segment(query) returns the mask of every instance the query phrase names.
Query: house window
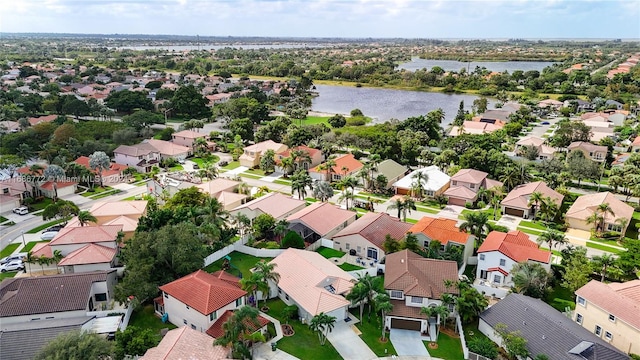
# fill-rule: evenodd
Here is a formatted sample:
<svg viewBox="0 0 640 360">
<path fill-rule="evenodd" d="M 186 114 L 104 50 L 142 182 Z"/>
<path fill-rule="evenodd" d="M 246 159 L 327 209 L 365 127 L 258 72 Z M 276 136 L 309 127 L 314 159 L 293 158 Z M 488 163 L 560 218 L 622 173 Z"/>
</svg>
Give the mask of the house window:
<svg viewBox="0 0 640 360">
<path fill-rule="evenodd" d="M 237 300 L 236 298 L 235 305 L 237 307 L 238 307 L 242 305 L 242 298 L 238 298 Z"/>
<path fill-rule="evenodd" d="M 596 334 L 594 335 L 601 336 L 602 332 L 602 328 L 598 325 L 596 325 L 594 333 Z"/>
<path fill-rule="evenodd" d="M 494 275 L 494 277 L 493 282 L 498 284 L 502 283 L 501 282 L 502 277 L 499 275 Z"/>
<path fill-rule="evenodd" d="M 576 322 L 579 324 L 582 324 L 583 318 L 584 317 L 580 314 L 577 314 L 576 318 Z"/>
<path fill-rule="evenodd" d="M 500 266 L 505 266 L 506 264 L 506 260 L 504 259 L 500 259 Z"/>
<path fill-rule="evenodd" d="M 361 251 L 361 247 L 359 246 L 357 246 L 357 253 L 360 253 Z"/>
<path fill-rule="evenodd" d="M 434 191 L 430 190 L 426 190 L 428 191 L 425 191 L 426 196 L 432 196 L 430 197 L 434 196 Z"/>
<path fill-rule="evenodd" d="M 169 295 L 166 293 L 164 293 L 164 297 L 167 298 L 169 298 Z"/>
<path fill-rule="evenodd" d="M 421 297 L 412 296 L 411 299 L 411 303 L 420 304 L 423 302 L 423 298 Z"/>
<path fill-rule="evenodd" d="M 186 319 L 183 319 L 183 322 L 186 326 L 188 323 Z"/>
<path fill-rule="evenodd" d="M 191 308 L 187 305 L 186 304 L 186 309 L 188 310 Z"/>
<path fill-rule="evenodd" d="M 107 294 L 105 293 L 99 293 L 94 295 L 95 299 L 95 301 L 107 301 Z"/>
<path fill-rule="evenodd" d="M 196 330 L 196 326 L 193 324 L 191 324 L 191 328 L 194 330 Z"/>
<path fill-rule="evenodd" d="M 282 291 L 279 287 L 278 290 L 278 294 L 282 294 Z"/>
<path fill-rule="evenodd" d="M 475 189 L 475 184 L 470 184 L 470 189 Z"/>
<path fill-rule="evenodd" d="M 609 315 L 609 319 L 611 322 L 615 322 L 616 318 L 614 315 L 610 314 Z"/>
<path fill-rule="evenodd" d="M 457 181 L 452 181 L 452 185 L 455 186 L 457 186 Z"/>
<path fill-rule="evenodd" d="M 288 294 L 285 294 L 285 299 L 288 300 L 289 300 L 289 298 Z"/>
<path fill-rule="evenodd" d="M 212 312 L 209 316 L 210 321 L 212 321 L 216 319 L 217 319 L 217 311 L 213 311 L 215 312 Z"/>
<path fill-rule="evenodd" d="M 485 255 L 484 254 L 480 254 L 479 257 L 480 260 L 484 261 L 485 259 Z"/>
<path fill-rule="evenodd" d="M 585 306 L 586 302 L 585 299 L 579 296 L 578 295 L 577 302 L 578 304 L 584 306 Z"/>
<path fill-rule="evenodd" d="M 612 339 L 612 333 L 611 333 L 607 331 L 605 333 L 605 339 L 609 341 L 613 340 Z"/>
<path fill-rule="evenodd" d="M 350 248 L 350 244 L 348 243 L 346 243 L 346 250 L 349 250 Z"/>
<path fill-rule="evenodd" d="M 622 232 L 622 227 L 620 225 L 616 224 L 612 224 L 608 223 L 607 226 L 608 231 Z"/>
<path fill-rule="evenodd" d="M 402 291 L 394 290 L 392 290 L 389 297 L 397 299 L 402 299 L 403 295 Z"/>
</svg>

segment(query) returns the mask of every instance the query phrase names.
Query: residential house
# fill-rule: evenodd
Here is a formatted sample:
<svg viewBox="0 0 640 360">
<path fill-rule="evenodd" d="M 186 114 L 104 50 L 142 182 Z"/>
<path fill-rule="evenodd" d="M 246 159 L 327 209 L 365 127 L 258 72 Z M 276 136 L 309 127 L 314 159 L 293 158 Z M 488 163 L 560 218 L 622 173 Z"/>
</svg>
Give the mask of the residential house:
<svg viewBox="0 0 640 360">
<path fill-rule="evenodd" d="M 28 118 L 28 120 L 31 126 L 34 126 L 40 123 L 48 123 L 52 122 L 57 119 L 59 115 L 49 115 L 45 116 Z"/>
<path fill-rule="evenodd" d="M 4 328 L 8 324 L 24 323 L 45 320 L 82 317 L 87 316 L 87 312 L 96 311 L 103 305 L 109 304 L 114 298 L 114 287 L 117 281 L 116 270 L 84 273 L 30 277 L 19 277 L 6 279 L 0 283 L 0 322 Z"/>
<path fill-rule="evenodd" d="M 538 160 L 551 159 L 554 155 L 556 153 L 556 149 L 552 147 L 545 144 L 545 139 L 540 138 L 535 136 L 527 136 L 516 142 L 515 152 L 517 154 L 525 148 L 528 147 L 535 147 L 538 152 Z"/>
<path fill-rule="evenodd" d="M 240 288 L 239 279 L 223 271 L 211 274 L 201 270 L 197 271 L 164 285 L 160 286 L 162 294 L 154 300 L 155 311 L 160 315 L 167 316 L 169 322 L 177 326 L 188 326 L 192 329 L 204 333 L 214 324 L 225 311 L 232 310 L 245 305 L 247 292 Z"/>
<path fill-rule="evenodd" d="M 387 236 L 397 240 L 403 239 L 411 227 L 411 224 L 406 223 L 386 213 L 382 213 L 368 212 L 333 236 L 333 248 L 338 250 L 347 252 L 351 255 L 369 259 L 376 261 L 381 260 L 385 257 L 385 252 L 383 244 Z"/>
<path fill-rule="evenodd" d="M 5 133 L 14 133 L 20 131 L 20 127 L 21 128 L 19 123 L 15 121 L 0 121 L 0 134 Z"/>
<path fill-rule="evenodd" d="M 303 158 L 295 159 L 294 166 L 294 171 L 300 169 L 308 170 L 320 164 L 324 160 L 324 156 L 321 150 L 312 148 L 307 146 L 302 145 L 289 149 L 285 150 L 276 154 L 276 171 L 279 172 L 284 173 L 284 169 L 282 168 L 281 163 L 282 159 L 289 157 L 291 157 L 293 152 L 300 151 L 307 154 L 309 159 Z"/>
<path fill-rule="evenodd" d="M 168 141 L 153 139 L 148 139 L 143 141 L 143 143 L 147 143 L 156 149 L 160 154 L 161 161 L 170 158 L 177 160 L 184 159 L 192 155 L 193 152 L 191 147 L 184 146 Z"/>
<path fill-rule="evenodd" d="M 222 178 L 217 178 L 210 181 L 195 186 L 201 191 L 216 199 L 223 205 L 225 210 L 231 210 L 245 203 L 248 196 L 244 194 L 239 193 L 238 190 L 240 182 Z"/>
<path fill-rule="evenodd" d="M 478 192 L 480 188 L 489 189 L 493 187 L 500 187 L 503 185 L 501 182 L 494 180 L 488 178 L 488 173 L 472 169 L 460 169 L 454 176 L 450 178 L 450 187 L 443 193 L 448 199 L 448 203 L 452 205 L 464 206 L 468 203 L 474 203 L 478 198 Z"/>
<path fill-rule="evenodd" d="M 228 359 L 229 349 L 219 345 L 214 345 L 211 337 L 198 331 L 192 329 L 186 326 L 181 327 L 168 331 L 157 346 L 147 350 L 140 360 L 200 359 L 215 360 L 219 360 Z"/>
<path fill-rule="evenodd" d="M 251 221 L 262 214 L 268 214 L 272 216 L 277 220 L 283 220 L 306 207 L 306 201 L 297 199 L 278 192 L 272 192 L 237 207 L 230 212 L 230 216 L 236 216 L 239 214 L 243 214 L 248 217 Z"/>
<path fill-rule="evenodd" d="M 52 248 L 52 253 L 58 250 L 66 257 L 73 252 L 80 249 L 93 244 L 99 245 L 113 249 L 118 249 L 117 238 L 122 229 L 122 225 L 99 225 L 95 226 L 63 227 L 47 245 Z"/>
<path fill-rule="evenodd" d="M 587 142 L 577 141 L 579 142 L 572 142 L 567 148 L 569 152 L 576 150 L 583 152 L 585 157 L 597 162 L 605 162 L 608 150 L 606 146 L 595 145 L 591 143 Z"/>
<path fill-rule="evenodd" d="M 239 162 L 241 166 L 245 166 L 249 168 L 254 168 L 259 166 L 261 157 L 265 152 L 269 150 L 273 150 L 275 155 L 284 151 L 289 147 L 283 144 L 277 143 L 271 140 L 260 142 L 253 145 L 248 146 L 243 149 L 243 154 L 239 157 Z"/>
<path fill-rule="evenodd" d="M 565 219 L 569 227 L 572 228 L 587 231 L 591 231 L 597 224 L 588 223 L 588 219 L 596 212 L 604 216 L 604 228 L 600 231 L 613 231 L 626 233 L 629 223 L 633 216 L 634 209 L 620 200 L 613 194 L 609 192 L 600 192 L 602 193 L 588 194 L 578 197 L 565 214 Z M 598 206 L 605 203 L 609 204 L 614 214 L 608 212 L 603 214 L 597 210 Z M 627 219 L 622 224 L 623 219 Z"/>
<path fill-rule="evenodd" d="M 525 345 L 529 354 L 526 359 L 531 359 L 540 355 L 546 355 L 548 359 L 559 360 L 609 359 L 614 360 L 626 360 L 630 357 L 613 346 L 569 319 L 563 314 L 541 300 L 533 298 L 521 294 L 513 293 L 507 296 L 481 313 L 478 329 L 493 341 L 504 347 L 503 340 L 496 330 L 498 324 L 504 324 L 508 332 L 518 332 L 526 341 Z"/>
<path fill-rule="evenodd" d="M 208 134 L 196 132 L 191 130 L 185 130 L 177 132 L 171 134 L 173 143 L 190 148 L 194 151 L 194 143 L 196 139 L 201 138 L 205 139 L 207 143 L 207 147 L 212 150 L 215 148 L 215 143 L 210 141 L 210 137 Z"/>
<path fill-rule="evenodd" d="M 631 152 L 640 152 L 640 136 L 636 136 L 634 140 L 631 144 Z"/>
<path fill-rule="evenodd" d="M 537 104 L 538 108 L 541 108 L 553 110 L 558 110 L 563 106 L 563 102 L 557 100 L 551 99 L 546 99 L 541 101 Z"/>
<path fill-rule="evenodd" d="M 428 248 L 431 241 L 438 241 L 441 245 L 441 251 L 443 251 L 449 246 L 458 246 L 463 247 L 463 260 L 466 264 L 468 259 L 473 253 L 475 240 L 475 236 L 462 231 L 456 226 L 457 220 L 442 218 L 436 218 L 424 216 L 408 230 L 416 236 L 421 247 Z"/>
<path fill-rule="evenodd" d="M 224 336 L 225 332 L 223 325 L 232 317 L 235 310 L 226 310 L 219 318 L 206 332 L 207 335 L 216 339 Z M 267 325 L 271 322 L 263 316 L 258 315 L 256 321 L 257 319 L 257 324 L 250 322 L 247 324 L 247 331 L 252 334 L 259 331 L 265 336 L 267 332 Z"/>
<path fill-rule="evenodd" d="M 464 121 L 461 126 L 453 125 L 451 128 L 447 136 L 454 137 L 464 134 L 471 134 L 476 135 L 490 133 L 494 132 L 503 128 L 504 124 L 501 122 L 491 123 L 476 121 Z"/>
<path fill-rule="evenodd" d="M 124 180 L 126 176 L 123 173 L 129 166 L 125 164 L 110 163 L 109 168 L 101 171 L 102 180 L 103 184 L 110 185 L 120 183 Z M 97 175 L 99 173 L 97 169 L 92 169 L 90 165 L 90 158 L 86 156 L 82 156 L 77 158 L 74 162 L 86 168 L 94 174 Z"/>
<path fill-rule="evenodd" d="M 408 171 L 407 167 L 400 164 L 391 159 L 387 159 L 379 163 L 376 167 L 372 174 L 373 174 L 371 181 L 375 182 L 377 177 L 381 175 L 385 177 L 387 181 L 384 185 L 384 190 L 392 188 L 394 183 L 395 183 L 404 177 Z"/>
<path fill-rule="evenodd" d="M 495 231 L 490 232 L 477 251 L 478 257 L 478 262 L 476 272 L 476 281 L 473 286 L 480 291 L 493 296 L 501 298 L 505 296 L 509 288 L 513 285 L 511 273 L 512 267 L 518 263 L 526 262 L 537 263 L 541 265 L 548 271 L 550 270 L 551 255 L 551 251 L 539 248 L 538 244 L 530 240 L 528 235 L 518 230 L 506 233 Z"/>
<path fill-rule="evenodd" d="M 57 193 L 57 198 L 73 195 L 77 190 L 78 183 L 74 181 L 53 181 L 53 179 L 49 180 L 49 178 L 44 178 L 43 174 L 48 164 L 39 164 L 43 169 L 34 174 L 31 172 L 29 167 L 24 167 L 17 169 L 17 172 L 24 177 L 32 177 L 35 179 L 35 183 L 29 182 L 29 188 L 33 189 L 33 185 L 35 185 L 35 197 L 43 196 L 49 198 L 54 198 Z M 26 181 L 23 177 L 23 182 Z"/>
<path fill-rule="evenodd" d="M 443 294 L 458 295 L 458 289 L 454 286 L 447 288 L 444 281 L 458 282 L 458 264 L 454 261 L 431 259 L 425 258 L 408 250 L 398 252 L 387 255 L 385 262 L 384 289 L 390 296 L 393 309 L 385 318 L 385 327 L 419 331 L 425 336 L 429 336 L 432 340 L 436 339 L 436 329 L 437 319 L 431 318 L 421 312 L 422 307 L 435 307 L 443 304 L 441 298 Z M 453 304 L 448 308 L 453 312 Z"/>
<path fill-rule="evenodd" d="M 324 163 L 317 166 L 308 171 L 312 179 L 323 181 L 339 181 L 344 177 L 352 175 L 355 176 L 357 173 L 364 165 L 351 154 L 344 154 L 333 159 L 335 165 L 327 169 L 324 168 Z"/>
<path fill-rule="evenodd" d="M 161 159 L 160 152 L 153 146 L 147 143 L 140 143 L 142 144 L 130 145 L 120 145 L 113 151 L 115 162 L 126 165 L 126 166 L 135 168 L 139 173 L 146 173 L 150 172 L 153 166 L 159 166 Z"/>
<path fill-rule="evenodd" d="M 423 195 L 431 197 L 443 194 L 449 187 L 450 177 L 439 169 L 437 166 L 434 165 L 418 169 L 403 177 L 392 184 L 395 194 L 408 195 L 414 194 L 415 190 L 417 189 L 415 176 L 419 173 L 423 174 L 422 187 Z"/>
<path fill-rule="evenodd" d="M 116 256 L 118 253 L 118 248 L 109 247 L 92 243 L 76 250 L 71 252 L 60 261 L 57 265 L 62 268 L 65 274 L 73 273 L 88 272 L 99 270 L 109 270 L 114 269 L 118 265 Z"/>
<path fill-rule="evenodd" d="M 532 193 L 539 193 L 545 198 L 551 198 L 554 204 L 560 209 L 564 196 L 550 188 L 542 181 L 530 183 L 516 186 L 513 190 L 511 190 L 501 202 L 502 209 L 502 213 L 527 219 L 534 218 L 535 214 L 540 211 L 540 204 L 531 204 L 530 200 Z"/>
<path fill-rule="evenodd" d="M 146 215 L 148 202 L 145 200 L 135 200 L 131 201 L 121 201 L 99 202 L 95 203 L 89 211 L 98 220 L 94 223 L 90 222 L 83 226 L 118 225 L 122 227 L 121 231 L 124 235 L 123 240 L 127 240 L 133 236 L 138 224 L 139 218 Z M 77 227 L 81 226 L 78 220 L 75 216 L 66 224 L 66 228 Z"/>
<path fill-rule="evenodd" d="M 576 306 L 573 316 L 574 321 L 588 331 L 592 331 L 596 336 L 600 337 L 613 346 L 625 353 L 640 354 L 640 314 L 640 280 L 634 280 L 623 283 L 604 283 L 596 280 L 592 280 L 576 291 Z"/>
<path fill-rule="evenodd" d="M 19 207 L 24 199 L 31 196 L 31 185 L 24 181 L 23 177 L 15 177 L 0 181 L 0 213 L 8 212 L 17 207 Z"/>
<path fill-rule="evenodd" d="M 319 238 L 330 238 L 356 220 L 357 213 L 352 211 L 342 209 L 335 205 L 323 202 L 316 202 L 291 215 L 286 219 L 289 224 L 289 229 L 294 231 L 301 235 L 306 243 L 311 244 L 315 243 Z"/>
<path fill-rule="evenodd" d="M 309 323 L 314 316 L 323 313 L 335 317 L 337 321 L 341 321 L 349 316 L 348 309 L 350 302 L 344 298 L 354 285 L 356 279 L 333 263 L 316 252 L 289 248 L 268 263 L 275 265 L 274 271 L 281 275 L 277 284 L 270 281 L 270 298 L 278 297 L 288 305 L 294 305 L 298 306 L 299 315 L 303 323 Z"/>
</svg>

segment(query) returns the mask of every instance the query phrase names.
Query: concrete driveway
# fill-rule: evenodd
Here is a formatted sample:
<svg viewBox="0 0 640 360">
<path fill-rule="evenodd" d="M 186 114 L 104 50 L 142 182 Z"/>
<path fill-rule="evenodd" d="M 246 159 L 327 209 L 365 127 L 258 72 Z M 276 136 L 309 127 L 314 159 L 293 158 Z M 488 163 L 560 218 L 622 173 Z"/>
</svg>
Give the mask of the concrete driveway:
<svg viewBox="0 0 640 360">
<path fill-rule="evenodd" d="M 390 339 L 396 351 L 399 356 L 419 356 L 425 359 L 431 359 L 430 355 L 427 350 L 423 342 L 423 339 L 419 331 L 396 329 L 391 329 L 390 334 Z"/>
<path fill-rule="evenodd" d="M 352 360 L 370 360 L 378 358 L 373 352 L 357 334 L 352 330 L 351 325 L 354 322 L 348 323 L 340 320 L 336 321 L 334 329 L 329 333 L 327 338 L 342 357 L 342 358 Z"/>
</svg>

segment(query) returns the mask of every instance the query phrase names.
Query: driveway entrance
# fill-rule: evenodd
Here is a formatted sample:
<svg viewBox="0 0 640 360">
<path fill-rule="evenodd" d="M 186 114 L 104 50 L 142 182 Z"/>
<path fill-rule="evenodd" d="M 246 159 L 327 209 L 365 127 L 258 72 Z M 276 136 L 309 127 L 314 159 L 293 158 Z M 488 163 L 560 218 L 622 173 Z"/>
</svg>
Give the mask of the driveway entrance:
<svg viewBox="0 0 640 360">
<path fill-rule="evenodd" d="M 431 358 L 423 342 L 423 339 L 419 331 L 397 329 L 393 328 L 390 332 L 390 339 L 396 351 L 399 356 L 419 356 L 425 359 L 431 359 Z M 424 338 L 424 340 L 428 340 L 428 338 Z"/>
<path fill-rule="evenodd" d="M 336 321 L 334 329 L 328 334 L 327 338 L 344 359 L 361 360 L 369 360 L 376 359 L 377 357 L 361 338 L 353 331 L 351 323 L 347 323 L 341 320 Z"/>
</svg>

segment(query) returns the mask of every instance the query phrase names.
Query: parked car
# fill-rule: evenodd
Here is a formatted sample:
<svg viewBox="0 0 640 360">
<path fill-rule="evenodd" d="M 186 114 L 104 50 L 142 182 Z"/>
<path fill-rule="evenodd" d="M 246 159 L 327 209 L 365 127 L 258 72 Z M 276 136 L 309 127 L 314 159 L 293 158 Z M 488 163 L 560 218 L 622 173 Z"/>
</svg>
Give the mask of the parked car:
<svg viewBox="0 0 640 360">
<path fill-rule="evenodd" d="M 186 159 L 180 158 L 177 160 L 179 164 L 185 164 L 185 160 Z"/>
<path fill-rule="evenodd" d="M 549 125 L 551 124 L 547 121 L 545 121 L 540 124 L 544 125 Z"/>
<path fill-rule="evenodd" d="M 225 160 L 221 161 L 218 163 L 218 166 L 226 166 L 228 165 L 228 161 L 223 161 Z"/>
<path fill-rule="evenodd" d="M 23 258 L 28 254 L 24 253 L 16 253 L 18 254 L 13 254 L 8 256 L 1 259 L 0 260 L 0 264 L 6 264 L 6 263 L 19 260 L 22 261 Z"/>
<path fill-rule="evenodd" d="M 62 225 L 55 225 L 53 226 L 48 228 L 43 232 L 57 232 L 61 230 L 64 226 Z"/>
<path fill-rule="evenodd" d="M 41 240 L 52 240 L 58 233 L 58 231 L 45 231 L 40 235 Z"/>
<path fill-rule="evenodd" d="M 4 264 L 0 265 L 0 272 L 4 273 L 8 271 L 20 271 L 24 270 L 25 267 L 23 262 L 21 261 L 23 260 L 15 260 Z"/>
<path fill-rule="evenodd" d="M 22 207 L 15 208 L 14 207 L 13 212 L 20 215 L 25 215 L 29 213 L 28 208 L 25 206 L 20 206 Z"/>
<path fill-rule="evenodd" d="M 199 169 L 200 169 L 198 164 L 194 163 L 192 166 L 192 168 L 196 170 Z"/>
</svg>

